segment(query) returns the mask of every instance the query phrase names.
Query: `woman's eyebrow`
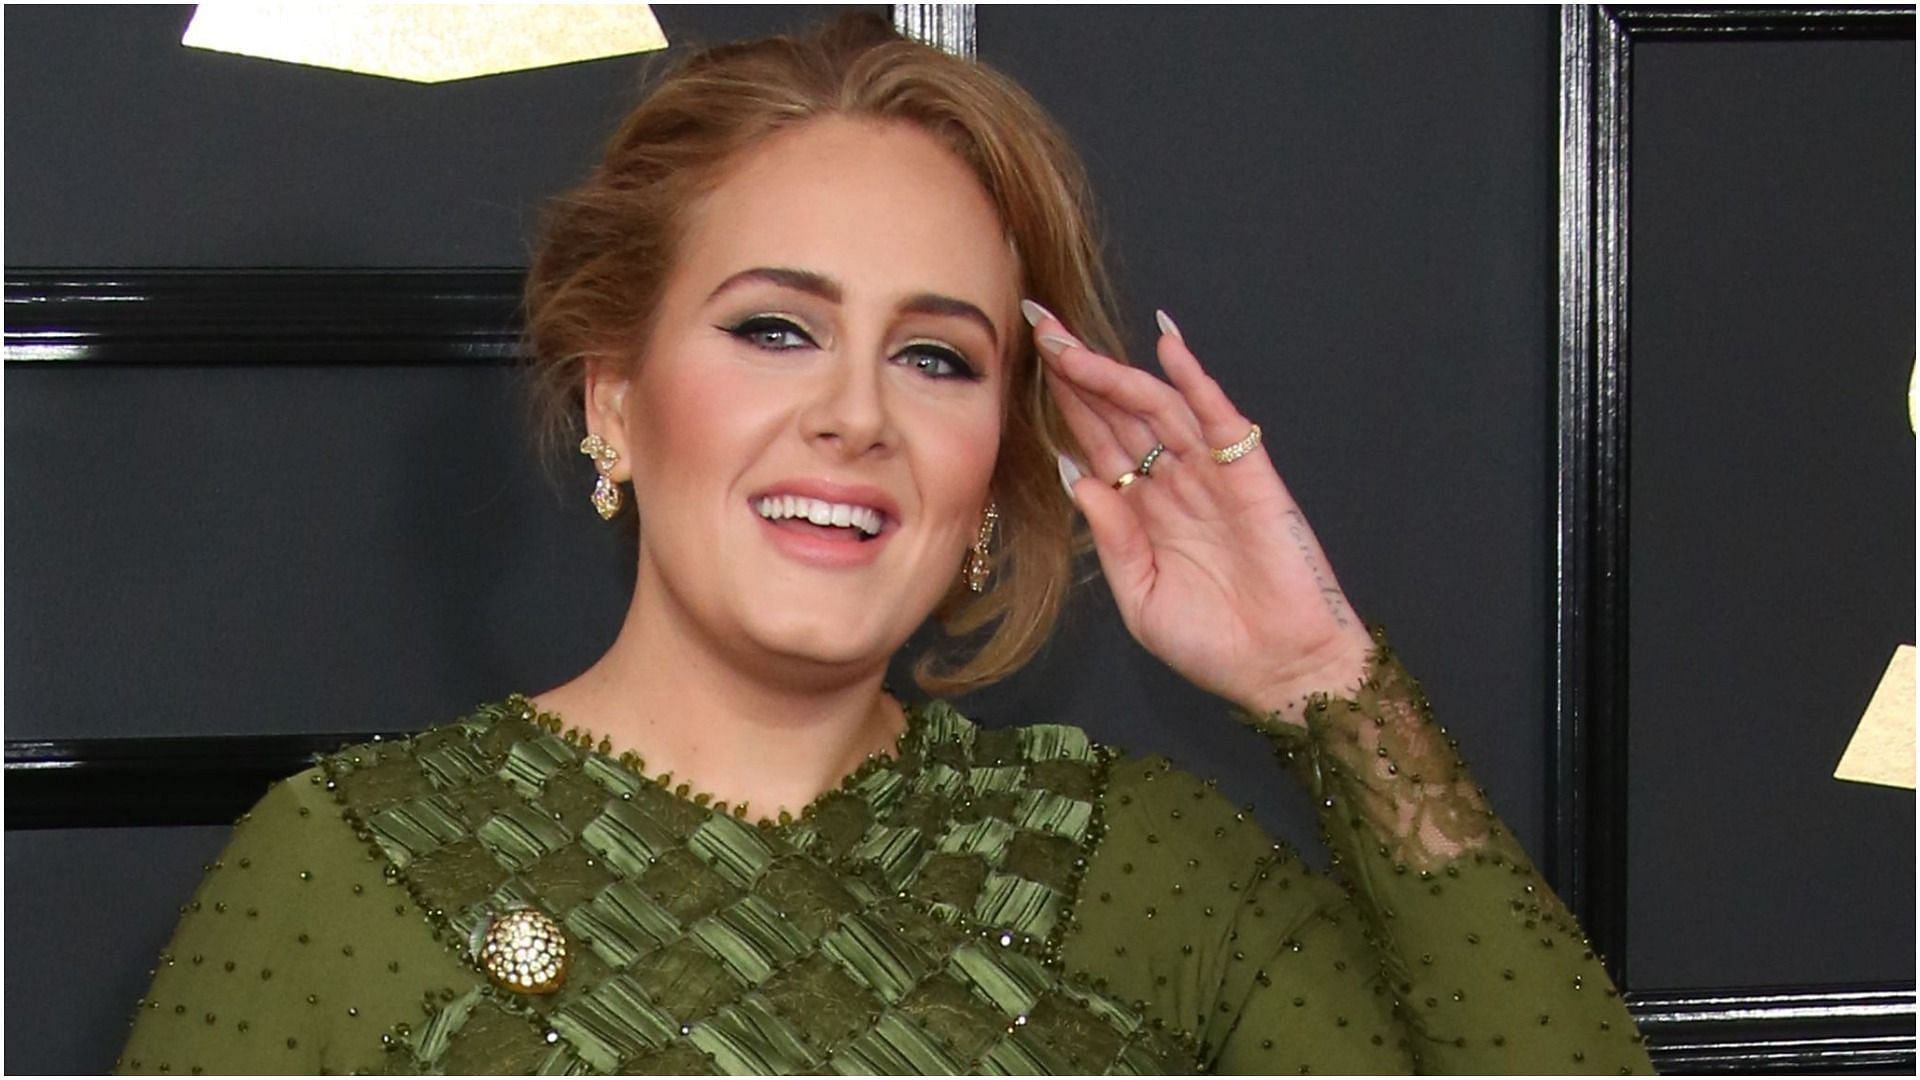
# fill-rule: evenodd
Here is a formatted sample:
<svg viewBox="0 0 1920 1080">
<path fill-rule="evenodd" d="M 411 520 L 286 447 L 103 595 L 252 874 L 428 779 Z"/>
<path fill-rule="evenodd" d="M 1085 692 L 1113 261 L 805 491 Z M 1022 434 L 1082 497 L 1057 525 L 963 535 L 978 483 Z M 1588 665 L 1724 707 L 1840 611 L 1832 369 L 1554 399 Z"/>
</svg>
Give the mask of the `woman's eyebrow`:
<svg viewBox="0 0 1920 1080">
<path fill-rule="evenodd" d="M 901 305 L 901 312 L 909 313 L 959 317 L 974 321 L 985 330 L 996 352 L 999 347 L 997 330 L 986 314 L 977 306 L 966 301 L 938 294 L 922 293 L 911 297 Z"/>
<path fill-rule="evenodd" d="M 845 292 L 837 281 L 816 272 L 786 267 L 755 267 L 735 273 L 721 282 L 708 297 L 709 301 L 731 289 L 752 282 L 762 282 L 801 291 L 834 303 L 841 303 Z M 940 294 L 920 293 L 909 298 L 899 307 L 902 313 L 958 317 L 975 322 L 985 331 L 996 350 L 999 346 L 997 329 L 989 317 L 977 306 L 969 302 Z"/>
<path fill-rule="evenodd" d="M 837 304 L 843 299 L 843 290 L 837 282 L 819 273 L 791 268 L 769 267 L 757 267 L 741 271 L 726 278 L 708 297 L 709 301 L 731 289 L 750 282 L 763 282 L 790 288 L 811 294 Z"/>
</svg>

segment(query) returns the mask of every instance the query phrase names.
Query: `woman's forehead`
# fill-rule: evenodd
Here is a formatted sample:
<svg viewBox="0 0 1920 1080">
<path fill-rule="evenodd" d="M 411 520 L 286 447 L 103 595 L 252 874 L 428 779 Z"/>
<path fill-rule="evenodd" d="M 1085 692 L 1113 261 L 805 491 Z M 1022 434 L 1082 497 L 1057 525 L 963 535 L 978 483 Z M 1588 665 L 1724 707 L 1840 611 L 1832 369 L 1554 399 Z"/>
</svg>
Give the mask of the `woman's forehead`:
<svg viewBox="0 0 1920 1080">
<path fill-rule="evenodd" d="M 765 140 L 743 153 L 690 214 L 683 257 L 689 271 L 718 280 L 749 266 L 786 266 L 821 274 L 842 283 L 850 295 L 929 292 L 968 294 L 973 302 L 1003 307 L 1017 294 L 1019 259 L 995 207 L 969 168 L 933 137 L 907 124 L 825 118 Z"/>
</svg>

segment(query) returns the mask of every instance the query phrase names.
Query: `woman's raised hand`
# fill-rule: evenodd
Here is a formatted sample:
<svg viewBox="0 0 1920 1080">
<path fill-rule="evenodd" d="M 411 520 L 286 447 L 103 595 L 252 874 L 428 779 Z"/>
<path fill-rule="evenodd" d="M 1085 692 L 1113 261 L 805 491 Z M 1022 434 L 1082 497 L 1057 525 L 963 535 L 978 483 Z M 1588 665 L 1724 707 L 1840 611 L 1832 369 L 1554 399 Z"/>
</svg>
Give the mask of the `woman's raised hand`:
<svg viewBox="0 0 1920 1080">
<path fill-rule="evenodd" d="M 1248 437 L 1253 424 L 1238 411 L 1190 350 L 1172 320 L 1160 312 L 1157 354 L 1167 381 L 1087 349 L 1050 311 L 1025 301 L 1052 395 L 1086 454 L 1092 474 L 1071 483 L 1072 494 L 1088 521 L 1101 565 L 1127 629 L 1145 648 L 1196 685 L 1256 713 L 1273 713 L 1298 724 L 1306 695 L 1319 689 L 1336 694 L 1352 690 L 1363 676 L 1371 638 L 1341 590 L 1322 549 L 1262 445 L 1224 465 L 1211 455 Z M 1138 466 L 1158 443 L 1166 447 L 1142 476 Z M 1120 488 L 1114 483 L 1128 472 L 1138 477 Z"/>
</svg>

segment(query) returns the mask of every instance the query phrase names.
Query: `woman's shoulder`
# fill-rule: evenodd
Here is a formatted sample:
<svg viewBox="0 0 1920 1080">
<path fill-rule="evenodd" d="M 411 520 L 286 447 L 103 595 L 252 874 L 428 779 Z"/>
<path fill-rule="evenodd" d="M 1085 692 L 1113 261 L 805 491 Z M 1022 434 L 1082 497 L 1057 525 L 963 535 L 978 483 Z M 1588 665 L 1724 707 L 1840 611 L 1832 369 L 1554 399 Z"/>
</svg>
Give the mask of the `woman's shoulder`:
<svg viewBox="0 0 1920 1080">
<path fill-rule="evenodd" d="M 971 721 L 948 702 L 937 700 L 920 708 L 930 748 L 948 740 L 965 749 L 975 767 L 1025 766 L 1030 785 L 1088 801 L 1101 823 L 1102 848 L 1136 851 L 1149 860 L 1178 856 L 1180 862 L 1210 851 L 1242 863 L 1294 855 L 1289 846 L 1275 841 L 1255 820 L 1249 806 L 1235 804 L 1220 791 L 1217 782 L 1182 767 L 1162 753 L 1134 752 L 1102 741 L 1077 725 L 1043 722 L 988 726 Z"/>
<path fill-rule="evenodd" d="M 518 694 L 476 705 L 455 716 L 435 722 L 413 734 L 399 737 L 376 735 L 318 755 L 309 768 L 280 782 L 280 786 L 298 789 L 307 797 L 323 796 L 350 809 L 365 808 L 368 804 L 390 802 L 414 793 L 460 786 L 496 774 L 510 757 L 531 752 L 524 747 L 555 744 L 555 748 L 584 741 L 576 732 L 570 739 L 560 730 L 558 719 L 539 713 L 525 696 Z"/>
<path fill-rule="evenodd" d="M 273 783 L 249 810 L 239 816 L 220 854 L 205 866 L 200 884 L 184 906 L 135 1016 L 135 1026 L 115 1068 L 132 1072 L 221 1073 L 377 1071 L 386 1059 L 380 1035 L 393 1024 L 417 1020 L 422 997 L 471 984 L 471 976 L 433 934 L 413 898 L 395 877 L 365 828 L 338 801 L 339 788 L 324 761 Z M 367 755 L 370 751 L 347 747 L 341 753 Z"/>
<path fill-rule="evenodd" d="M 234 823 L 233 838 L 309 849 L 350 850 L 362 858 L 384 846 L 369 825 L 380 811 L 477 786 L 490 789 L 502 784 L 501 771 L 518 746 L 547 737 L 564 741 L 538 724 L 524 698 L 517 696 L 486 704 L 405 737 L 374 736 L 318 754 L 306 768 L 273 782 Z"/>
<path fill-rule="evenodd" d="M 1204 860 L 1216 866 L 1245 867 L 1298 860 L 1291 846 L 1274 838 L 1256 819 L 1251 804 L 1237 804 L 1221 791 L 1217 781 L 1186 769 L 1162 753 L 1116 753 L 1107 771 L 1104 795 L 1108 852 L 1123 852 L 1129 858 L 1154 864 L 1167 863 L 1190 868 Z"/>
</svg>

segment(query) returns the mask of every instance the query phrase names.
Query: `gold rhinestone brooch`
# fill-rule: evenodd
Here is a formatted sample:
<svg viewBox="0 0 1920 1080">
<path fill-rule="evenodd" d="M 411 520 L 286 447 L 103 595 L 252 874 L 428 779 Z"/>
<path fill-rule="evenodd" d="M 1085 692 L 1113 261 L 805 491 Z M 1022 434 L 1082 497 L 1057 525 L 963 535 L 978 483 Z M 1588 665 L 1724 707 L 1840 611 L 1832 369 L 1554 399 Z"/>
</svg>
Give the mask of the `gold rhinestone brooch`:
<svg viewBox="0 0 1920 1080">
<path fill-rule="evenodd" d="M 480 964 L 494 984 L 504 989 L 523 994 L 546 994 L 557 990 L 564 981 L 568 966 L 568 947 L 565 933 L 557 922 L 545 913 L 531 908 L 520 908 L 495 916 L 489 924 L 477 950 Z"/>
</svg>

